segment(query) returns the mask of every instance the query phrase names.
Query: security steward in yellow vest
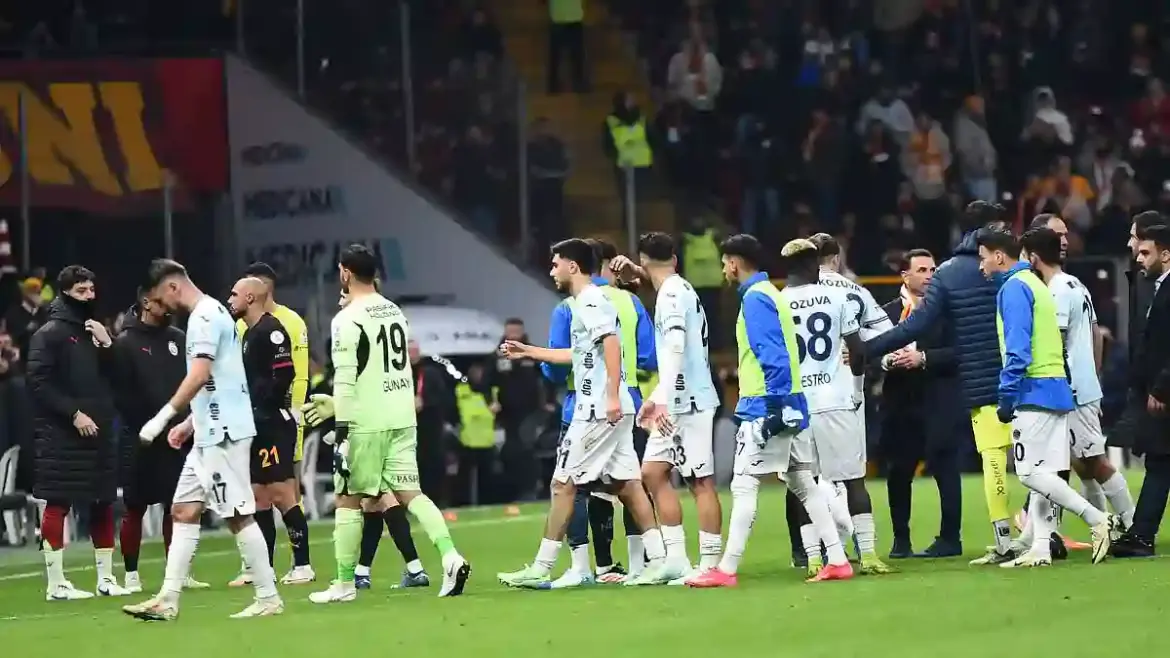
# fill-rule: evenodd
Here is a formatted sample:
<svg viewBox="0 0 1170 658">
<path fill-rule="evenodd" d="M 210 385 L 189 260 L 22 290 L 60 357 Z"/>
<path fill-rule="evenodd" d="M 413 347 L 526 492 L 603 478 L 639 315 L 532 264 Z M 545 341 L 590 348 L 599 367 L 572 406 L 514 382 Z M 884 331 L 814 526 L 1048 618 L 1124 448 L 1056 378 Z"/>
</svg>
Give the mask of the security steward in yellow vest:
<svg viewBox="0 0 1170 658">
<path fill-rule="evenodd" d="M 705 225 L 700 218 L 695 218 L 680 239 L 681 250 L 680 257 L 681 273 L 694 288 L 709 319 L 709 340 L 713 350 L 722 346 L 722 293 L 723 280 L 721 254 L 719 250 L 719 235 L 715 230 Z"/>
<path fill-rule="evenodd" d="M 456 404 L 460 419 L 459 437 L 460 443 L 458 459 L 459 477 L 459 497 L 464 504 L 487 504 L 493 490 L 491 486 L 495 457 L 495 429 L 496 415 L 492 408 L 498 391 L 488 386 L 485 367 L 477 362 L 470 367 L 466 378 L 456 386 Z"/>
<path fill-rule="evenodd" d="M 653 154 L 647 130 L 645 117 L 637 106 L 632 96 L 624 92 L 618 92 L 614 98 L 613 112 L 606 118 L 605 136 L 606 150 L 614 159 L 615 164 L 618 168 L 649 169 L 653 164 Z"/>
</svg>

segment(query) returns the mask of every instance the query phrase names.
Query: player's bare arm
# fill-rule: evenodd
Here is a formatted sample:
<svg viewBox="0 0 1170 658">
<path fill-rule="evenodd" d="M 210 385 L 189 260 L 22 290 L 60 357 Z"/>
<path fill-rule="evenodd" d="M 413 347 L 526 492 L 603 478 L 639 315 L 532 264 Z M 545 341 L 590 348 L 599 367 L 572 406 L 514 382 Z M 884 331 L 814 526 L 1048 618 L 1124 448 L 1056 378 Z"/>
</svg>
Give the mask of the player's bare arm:
<svg viewBox="0 0 1170 658">
<path fill-rule="evenodd" d="M 149 421 L 142 428 L 139 435 L 141 440 L 145 442 L 151 441 L 160 434 L 165 427 L 177 414 L 179 410 L 187 408 L 194 397 L 210 378 L 212 359 L 205 357 L 195 357 L 191 362 L 186 375 L 179 387 L 168 403 Z M 183 440 L 191 437 L 189 433 Z"/>
<path fill-rule="evenodd" d="M 610 262 L 610 268 L 620 281 L 629 283 L 637 280 L 648 281 L 649 278 L 645 270 L 640 266 L 634 263 L 627 257 L 623 255 L 619 255 Z"/>
<path fill-rule="evenodd" d="M 529 345 L 510 340 L 504 341 L 499 350 L 500 354 L 511 360 L 528 358 L 552 364 L 563 365 L 571 365 L 572 359 L 572 349 L 554 349 Z"/>
</svg>

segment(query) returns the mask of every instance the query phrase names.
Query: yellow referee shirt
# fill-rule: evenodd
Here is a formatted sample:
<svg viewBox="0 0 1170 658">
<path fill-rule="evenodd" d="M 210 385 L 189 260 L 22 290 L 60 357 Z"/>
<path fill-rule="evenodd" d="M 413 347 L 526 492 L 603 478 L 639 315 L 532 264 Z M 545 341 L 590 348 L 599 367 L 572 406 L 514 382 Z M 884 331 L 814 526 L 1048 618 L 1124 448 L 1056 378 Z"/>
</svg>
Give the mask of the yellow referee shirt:
<svg viewBox="0 0 1170 658">
<path fill-rule="evenodd" d="M 307 326 L 303 319 L 294 311 L 277 303 L 271 313 L 280 323 L 292 341 L 292 358 L 294 370 L 294 378 L 291 388 L 291 406 L 293 411 L 299 418 L 300 408 L 306 401 L 308 391 L 309 373 L 308 363 L 309 359 Z M 297 443 L 294 458 L 295 463 L 302 460 L 304 428 L 303 424 L 298 422 Z M 242 337 L 248 327 L 243 320 L 239 320 L 236 326 L 238 335 Z"/>
</svg>

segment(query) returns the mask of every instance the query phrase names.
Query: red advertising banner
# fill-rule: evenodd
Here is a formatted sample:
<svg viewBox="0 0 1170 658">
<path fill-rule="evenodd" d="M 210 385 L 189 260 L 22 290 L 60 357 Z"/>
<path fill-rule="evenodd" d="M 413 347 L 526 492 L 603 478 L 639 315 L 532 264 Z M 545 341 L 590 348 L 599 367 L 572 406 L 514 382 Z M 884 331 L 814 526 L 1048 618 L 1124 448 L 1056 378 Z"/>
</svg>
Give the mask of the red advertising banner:
<svg viewBox="0 0 1170 658">
<path fill-rule="evenodd" d="M 228 159 L 223 69 L 220 59 L 0 61 L 0 205 L 13 207 L 22 204 L 21 143 L 27 148 L 30 205 L 38 207 L 74 208 L 109 214 L 138 214 L 161 209 L 163 189 L 169 172 L 175 177 L 173 200 L 179 210 L 189 203 L 191 191 L 220 191 L 228 186 Z"/>
</svg>

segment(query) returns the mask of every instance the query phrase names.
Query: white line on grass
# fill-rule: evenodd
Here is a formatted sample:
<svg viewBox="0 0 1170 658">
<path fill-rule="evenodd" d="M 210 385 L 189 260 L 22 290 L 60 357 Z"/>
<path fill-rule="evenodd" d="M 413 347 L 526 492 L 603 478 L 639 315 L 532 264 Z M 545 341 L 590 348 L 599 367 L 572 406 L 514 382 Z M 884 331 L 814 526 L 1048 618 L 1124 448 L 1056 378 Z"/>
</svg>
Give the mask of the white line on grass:
<svg viewBox="0 0 1170 658">
<path fill-rule="evenodd" d="M 545 518 L 543 514 L 523 514 L 521 515 L 502 518 L 476 519 L 450 524 L 453 530 L 472 527 L 495 526 L 509 523 L 529 521 Z M 44 569 L 40 570 L 22 572 L 0 576 L 0 582 L 44 577 Z M 216 550 L 198 553 L 196 558 L 214 558 L 240 555 L 237 550 Z M 65 573 L 72 573 L 93 571 L 95 567 L 91 565 L 80 565 L 65 569 Z M 165 563 L 165 557 L 140 559 L 140 564 Z M 332 539 L 322 538 L 310 541 L 311 545 L 331 543 Z M 26 619 L 37 618 L 33 616 L 21 616 L 20 619 Z M 13 620 L 18 618 L 0 617 L 0 620 Z"/>
</svg>

